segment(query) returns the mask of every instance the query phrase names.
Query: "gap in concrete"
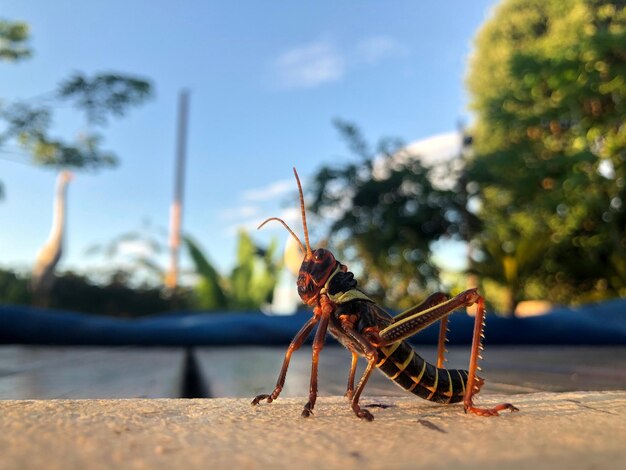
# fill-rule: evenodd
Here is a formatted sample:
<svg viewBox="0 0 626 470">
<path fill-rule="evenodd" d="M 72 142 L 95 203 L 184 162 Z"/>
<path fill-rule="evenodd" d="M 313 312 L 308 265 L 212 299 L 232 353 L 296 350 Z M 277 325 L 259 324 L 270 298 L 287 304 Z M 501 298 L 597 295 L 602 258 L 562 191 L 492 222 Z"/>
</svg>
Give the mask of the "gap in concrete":
<svg viewBox="0 0 626 470">
<path fill-rule="evenodd" d="M 185 349 L 185 355 L 182 378 L 181 391 L 181 398 L 186 398 L 190 399 L 197 398 L 212 398 L 209 385 L 208 383 L 202 375 L 198 362 L 195 350 L 190 347 Z"/>
</svg>

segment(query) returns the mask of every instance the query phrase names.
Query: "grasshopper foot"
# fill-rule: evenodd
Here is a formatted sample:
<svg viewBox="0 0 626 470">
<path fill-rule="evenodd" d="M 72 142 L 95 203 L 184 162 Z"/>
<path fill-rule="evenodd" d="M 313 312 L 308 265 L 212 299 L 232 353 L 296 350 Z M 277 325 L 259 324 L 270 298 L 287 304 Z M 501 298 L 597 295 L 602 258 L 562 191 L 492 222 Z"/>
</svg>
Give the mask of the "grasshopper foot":
<svg viewBox="0 0 626 470">
<path fill-rule="evenodd" d="M 353 403 L 352 408 L 357 417 L 358 417 L 367 421 L 372 421 L 374 420 L 374 416 L 367 410 L 366 409 L 362 409 L 358 404 Z"/>
<path fill-rule="evenodd" d="M 362 409 L 357 410 L 359 411 L 355 410 L 355 412 L 356 416 L 367 421 L 374 421 L 374 417 L 368 410 Z"/>
<path fill-rule="evenodd" d="M 271 396 L 272 395 L 264 394 L 260 394 L 262 395 L 258 395 L 252 400 L 251 405 L 254 406 L 261 402 L 262 401 L 266 399 L 267 403 L 271 403 L 273 400 Z"/>
<path fill-rule="evenodd" d="M 507 409 L 514 413 L 520 410 L 513 405 L 509 403 L 503 403 L 505 404 L 500 404 L 492 408 L 482 408 L 474 407 L 473 405 L 465 406 L 465 412 L 475 414 L 479 416 L 487 416 L 485 417 L 494 416 L 498 416 L 499 412 Z"/>
<path fill-rule="evenodd" d="M 304 406 L 304 408 L 302 412 L 302 417 L 308 417 L 313 414 L 313 406 L 310 401 Z"/>
</svg>

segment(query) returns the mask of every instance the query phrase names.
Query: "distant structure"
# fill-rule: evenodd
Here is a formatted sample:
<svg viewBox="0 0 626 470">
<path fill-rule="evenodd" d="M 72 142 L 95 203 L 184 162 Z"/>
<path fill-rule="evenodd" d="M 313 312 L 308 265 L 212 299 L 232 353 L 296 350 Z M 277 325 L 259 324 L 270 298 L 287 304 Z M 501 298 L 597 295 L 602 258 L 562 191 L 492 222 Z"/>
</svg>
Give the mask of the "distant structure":
<svg viewBox="0 0 626 470">
<path fill-rule="evenodd" d="M 48 239 L 37 255 L 36 261 L 32 273 L 31 287 L 33 294 L 34 304 L 43 307 L 48 306 L 50 292 L 54 283 L 54 271 L 62 255 L 66 213 L 66 197 L 67 187 L 69 183 L 73 178 L 72 172 L 63 171 L 58 174 L 53 207 L 53 217 L 51 230 Z"/>
<path fill-rule="evenodd" d="M 187 127 L 189 103 L 189 94 L 188 90 L 182 90 L 179 95 L 177 136 L 174 197 L 171 208 L 170 225 L 170 265 L 165 280 L 166 287 L 172 291 L 175 291 L 178 285 L 179 265 L 179 252 L 181 239 L 182 223 L 183 201 L 185 181 L 185 168 L 187 136 Z"/>
</svg>

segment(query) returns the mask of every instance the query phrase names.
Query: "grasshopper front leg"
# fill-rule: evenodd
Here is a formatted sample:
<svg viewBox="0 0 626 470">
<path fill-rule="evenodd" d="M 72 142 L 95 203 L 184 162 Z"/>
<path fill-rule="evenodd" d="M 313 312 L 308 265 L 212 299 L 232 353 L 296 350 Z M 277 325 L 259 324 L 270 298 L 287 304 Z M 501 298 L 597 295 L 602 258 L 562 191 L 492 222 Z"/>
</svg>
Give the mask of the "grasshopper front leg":
<svg viewBox="0 0 626 470">
<path fill-rule="evenodd" d="M 292 354 L 301 347 L 301 346 L 308 337 L 319 320 L 319 316 L 312 316 L 299 331 L 294 338 L 287 349 L 278 379 L 275 388 L 271 394 L 264 394 L 258 395 L 253 399 L 251 403 L 253 406 L 257 405 L 260 401 L 265 400 L 270 403 L 278 397 L 284 386 L 287 372 Z"/>
</svg>

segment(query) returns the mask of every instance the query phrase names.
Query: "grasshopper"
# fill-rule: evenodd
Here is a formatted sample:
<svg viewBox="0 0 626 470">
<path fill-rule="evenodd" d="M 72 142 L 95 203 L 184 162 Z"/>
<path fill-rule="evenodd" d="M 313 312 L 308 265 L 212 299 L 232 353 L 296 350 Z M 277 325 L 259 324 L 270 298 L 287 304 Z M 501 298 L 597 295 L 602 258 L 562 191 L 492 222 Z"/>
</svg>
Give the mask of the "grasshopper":
<svg viewBox="0 0 626 470">
<path fill-rule="evenodd" d="M 272 217 L 259 224 L 259 229 L 271 220 L 281 223 L 296 240 L 304 256 L 297 280 L 298 293 L 303 302 L 313 309 L 313 315 L 298 332 L 287 349 L 275 388 L 272 393 L 258 395 L 251 401 L 254 406 L 264 400 L 269 403 L 277 399 L 283 389 L 291 357 L 294 351 L 298 350 L 317 325 L 313 343 L 309 398 L 302 412 L 303 417 L 311 416 L 316 402 L 318 386 L 318 360 L 328 332 L 352 353 L 352 359 L 346 394 L 357 417 L 369 421 L 374 419 L 370 412 L 359 405 L 359 399 L 374 369 L 378 369 L 405 390 L 428 400 L 445 404 L 463 402 L 465 412 L 483 416 L 496 416 L 502 410 L 519 411 L 510 403 L 499 404 L 491 408 L 481 408 L 474 405 L 474 398 L 484 384 L 484 380 L 475 373 L 479 370 L 477 363 L 482 346 L 485 310 L 484 299 L 476 289 L 469 289 L 451 298 L 440 292 L 431 295 L 422 303 L 407 310 L 394 317 L 379 306 L 359 288 L 352 272 L 325 248 L 311 249 L 308 233 L 303 192 L 298 173 L 293 168 L 299 192 L 302 222 L 305 240 L 305 246 L 290 227 L 280 218 Z M 446 325 L 448 316 L 458 308 L 477 305 L 468 371 L 443 368 Z M 420 357 L 406 339 L 441 319 L 438 350 L 437 367 Z M 356 368 L 359 357 L 367 359 L 367 367 L 355 388 Z"/>
</svg>

